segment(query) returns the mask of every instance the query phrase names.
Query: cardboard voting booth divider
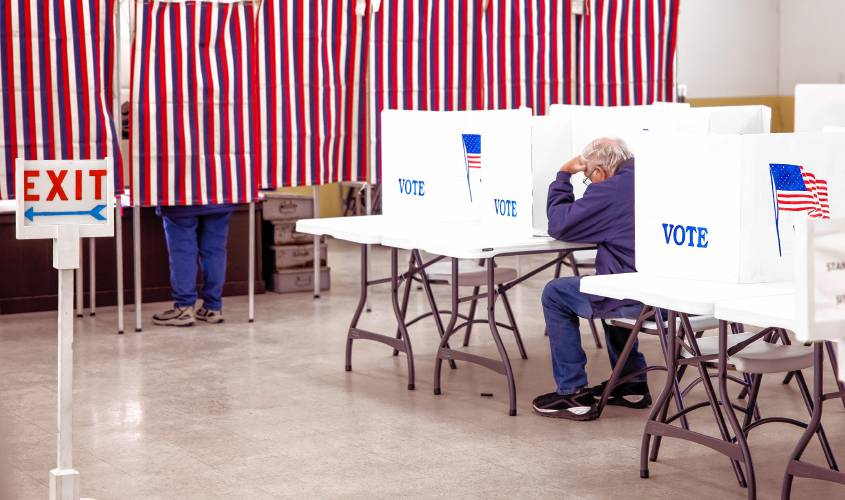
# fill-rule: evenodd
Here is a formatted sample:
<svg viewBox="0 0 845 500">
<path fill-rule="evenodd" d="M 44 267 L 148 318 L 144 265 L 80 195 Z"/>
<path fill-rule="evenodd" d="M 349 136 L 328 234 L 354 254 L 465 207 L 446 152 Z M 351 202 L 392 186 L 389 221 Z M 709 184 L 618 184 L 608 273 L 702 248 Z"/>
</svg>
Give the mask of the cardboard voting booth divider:
<svg viewBox="0 0 845 500">
<path fill-rule="evenodd" d="M 845 126 L 845 85 L 839 84 L 800 84 L 795 86 L 795 123 L 794 128 L 795 132 L 818 132 L 829 126 L 835 126 L 840 127 Z"/>
<path fill-rule="evenodd" d="M 422 220 L 428 222 L 472 222 L 514 235 L 530 235 L 532 230 L 531 109 L 523 108 L 516 110 L 439 112 L 417 111 L 386 111 L 382 112 L 383 210 L 385 215 L 413 223 Z"/>
<path fill-rule="evenodd" d="M 795 280 L 796 284 L 796 324 L 795 333 L 801 342 L 834 340 L 845 341 L 845 217 L 828 220 L 801 220 L 796 226 Z"/>
<path fill-rule="evenodd" d="M 73 467 L 72 421 L 73 413 L 73 324 L 74 270 L 80 266 L 80 237 L 111 237 L 114 233 L 114 196 L 112 158 L 100 160 L 29 160 L 17 159 L 15 177 L 16 199 L 16 238 L 21 239 L 53 239 L 53 265 L 58 271 L 58 412 L 57 467 L 49 472 L 50 499 L 79 499 L 79 473 Z"/>
<path fill-rule="evenodd" d="M 721 106 L 690 108 L 689 113 L 694 116 L 698 115 L 705 116 L 707 121 L 707 132 L 718 134 L 749 134 L 770 133 L 772 112 L 770 107 L 759 105 L 749 105 L 747 106 Z"/>
<path fill-rule="evenodd" d="M 624 139 L 636 156 L 636 148 L 639 135 L 646 130 L 706 132 L 709 115 L 699 113 L 691 114 L 689 105 L 677 103 L 658 103 L 653 105 L 605 107 L 595 106 L 561 105 L 551 105 L 549 115 L 532 118 L 532 166 L 534 174 L 534 194 L 533 223 L 535 234 L 546 234 L 548 223 L 546 213 L 547 190 L 562 164 L 583 150 L 586 145 L 595 138 L 611 136 Z M 571 178 L 576 199 L 580 199 L 587 187 L 583 183 L 583 174 L 576 174 Z"/>
<path fill-rule="evenodd" d="M 820 218 L 845 214 L 845 151 L 841 146 L 845 140 L 844 133 L 723 135 L 719 134 L 669 134 L 646 133 L 637 155 L 636 198 L 636 264 L 638 271 L 657 275 L 736 283 L 774 282 L 792 278 L 795 249 L 795 224 L 806 217 Z"/>
</svg>

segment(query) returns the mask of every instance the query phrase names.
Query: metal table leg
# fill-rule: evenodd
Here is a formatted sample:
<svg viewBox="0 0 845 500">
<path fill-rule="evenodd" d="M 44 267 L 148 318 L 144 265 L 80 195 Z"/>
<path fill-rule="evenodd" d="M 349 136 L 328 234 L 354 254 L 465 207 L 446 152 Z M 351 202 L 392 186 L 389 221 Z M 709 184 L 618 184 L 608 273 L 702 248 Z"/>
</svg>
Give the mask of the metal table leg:
<svg viewBox="0 0 845 500">
<path fill-rule="evenodd" d="M 76 310 L 76 317 L 80 318 L 84 316 L 84 292 L 83 288 L 84 284 L 83 279 L 83 260 L 82 256 L 84 255 L 83 248 L 84 248 L 83 239 L 80 238 L 79 243 L 80 248 L 79 251 L 80 256 L 79 267 L 74 271 L 75 275 L 74 277 Z"/>
<path fill-rule="evenodd" d="M 811 419 L 791 455 L 785 473 L 782 488 L 782 499 L 787 500 L 791 499 L 791 490 L 794 477 L 802 477 L 833 482 L 845 485 L 845 473 L 801 461 L 801 457 L 812 439 L 820 431 L 824 400 L 845 397 L 845 393 L 839 392 L 824 395 L 823 389 L 824 361 L 824 348 L 831 349 L 831 344 L 826 342 L 825 348 L 820 341 L 814 345 L 814 384 L 812 397 L 813 409 Z"/>
<path fill-rule="evenodd" d="M 89 316 L 95 316 L 96 312 L 96 238 L 89 238 Z"/>
</svg>

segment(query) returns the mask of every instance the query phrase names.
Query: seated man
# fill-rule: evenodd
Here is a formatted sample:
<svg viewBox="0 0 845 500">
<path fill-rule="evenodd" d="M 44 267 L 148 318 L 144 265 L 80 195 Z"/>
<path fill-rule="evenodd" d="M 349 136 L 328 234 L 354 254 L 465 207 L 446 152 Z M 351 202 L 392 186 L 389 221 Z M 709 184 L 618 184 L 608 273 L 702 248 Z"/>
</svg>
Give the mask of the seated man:
<svg viewBox="0 0 845 500">
<path fill-rule="evenodd" d="M 554 182 L 550 185 L 547 206 L 549 234 L 554 238 L 567 241 L 597 244 L 596 274 L 634 273 L 634 159 L 623 140 L 610 138 L 599 138 L 589 144 L 581 154 L 563 165 Z M 580 276 L 554 279 L 546 285 L 542 295 L 542 303 L 550 344 L 556 391 L 536 398 L 533 403 L 535 412 L 543 416 L 576 420 L 592 420 L 598 417 L 596 399 L 605 385 L 589 388 L 585 369 L 586 355 L 582 348 L 579 327 L 580 318 L 637 318 L 643 306 L 635 301 L 623 301 L 588 295 L 580 292 Z M 641 377 L 617 387 L 607 403 L 637 408 L 646 408 L 652 404 L 644 372 Z M 615 364 L 628 338 L 628 330 L 608 325 L 606 329 L 606 343 L 611 365 Z M 623 375 L 646 368 L 646 361 L 635 345 L 624 367 Z M 584 172 L 587 188 L 583 197 L 575 202 L 570 177 L 577 172 Z"/>
</svg>

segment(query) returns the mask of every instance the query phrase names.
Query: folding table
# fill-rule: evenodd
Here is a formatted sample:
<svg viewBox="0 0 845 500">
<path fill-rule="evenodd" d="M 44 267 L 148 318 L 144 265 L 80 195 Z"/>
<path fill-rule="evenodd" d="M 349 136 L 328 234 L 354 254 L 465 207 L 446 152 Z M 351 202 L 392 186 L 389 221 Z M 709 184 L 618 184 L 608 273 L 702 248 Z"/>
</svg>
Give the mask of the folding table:
<svg viewBox="0 0 845 500">
<path fill-rule="evenodd" d="M 791 455 L 786 468 L 782 491 L 782 498 L 790 499 L 792 482 L 795 477 L 812 478 L 845 484 L 845 473 L 801 461 L 801 456 L 813 438 L 820 429 L 824 401 L 835 398 L 845 397 L 841 384 L 838 391 L 825 394 L 823 385 L 824 365 L 823 348 L 827 347 L 829 354 L 832 350 L 831 342 L 814 342 L 813 347 L 813 380 L 812 405 L 813 411 L 810 421 Z M 720 321 L 720 344 L 724 345 L 723 339 L 725 335 L 723 325 L 727 322 L 738 322 L 760 326 L 793 329 L 796 322 L 795 306 L 796 300 L 794 294 L 720 301 L 715 304 L 715 315 Z M 749 498 L 753 498 L 753 471 L 750 454 L 745 458 L 749 475 Z M 720 372 L 726 361 L 720 358 Z M 835 357 L 831 355 L 831 362 L 835 362 Z M 725 349 L 720 348 L 720 357 Z"/>
<path fill-rule="evenodd" d="M 641 452 L 641 477 L 648 477 L 648 460 L 656 460 L 661 438 L 670 437 L 688 440 L 706 446 L 730 457 L 733 469 L 741 486 L 748 485 L 750 494 L 754 491 L 753 474 L 747 483 L 739 464 L 747 455 L 747 443 L 742 432 L 736 433 L 735 440 L 731 436 L 720 404 L 708 372 L 703 366 L 703 362 L 726 358 L 727 329 L 723 321 L 720 336 L 720 353 L 702 355 L 698 348 L 690 323 L 689 315 L 714 315 L 716 303 L 723 301 L 793 294 L 793 286 L 789 283 L 735 284 L 660 277 L 634 273 L 621 274 L 586 277 L 582 279 L 581 290 L 587 293 L 619 299 L 631 299 L 644 303 L 646 307 L 628 341 L 601 399 L 600 408 L 604 405 L 625 360 L 629 354 L 645 314 L 650 310 L 656 317 L 657 324 L 662 326 L 661 310 L 667 311 L 665 350 L 667 376 L 664 388 L 654 404 L 645 427 Z M 677 368 L 682 364 L 699 366 L 701 382 L 707 394 L 709 403 L 701 403 L 685 409 L 679 408 L 678 414 L 669 416 L 667 403 L 675 388 Z M 689 412 L 707 406 L 711 407 L 721 434 L 721 439 L 672 425 L 673 421 Z M 685 333 L 688 342 L 692 344 L 695 355 L 679 360 L 677 348 Z M 721 363 L 719 377 L 722 401 L 729 401 L 726 392 L 726 363 Z M 739 422 L 730 421 L 735 431 Z M 650 449 L 652 436 L 655 446 Z M 729 419 L 733 412 L 726 412 Z"/>
<path fill-rule="evenodd" d="M 554 259 L 500 287 L 505 291 L 553 266 L 572 251 L 594 249 L 594 245 L 558 241 L 550 237 L 524 236 L 504 236 L 474 223 L 414 223 L 385 216 L 363 216 L 304 220 L 298 221 L 297 231 L 309 234 L 328 235 L 338 239 L 355 242 L 361 245 L 361 288 L 359 300 L 348 332 L 346 356 L 346 369 L 351 371 L 351 350 L 353 339 L 365 339 L 384 343 L 408 356 L 408 389 L 415 387 L 412 349 L 405 322 L 405 312 L 399 302 L 397 293 L 400 281 L 417 274 L 423 283 L 441 339 L 435 363 L 434 394 L 441 394 L 440 375 L 444 359 L 454 366 L 455 359 L 479 364 L 506 376 L 509 393 L 509 415 L 516 415 L 516 395 L 514 374 L 499 333 L 495 318 L 495 305 L 498 295 L 494 280 L 496 257 L 544 253 L 556 253 Z M 463 302 L 487 298 L 488 323 L 499 353 L 498 360 L 456 350 L 449 347 L 449 339 L 457 331 L 458 305 Z M 391 282 L 391 298 L 399 329 L 398 338 L 360 329 L 357 325 L 365 304 L 369 286 Z M 451 299 L 451 316 L 447 326 L 442 325 L 424 269 L 429 265 L 444 257 L 452 260 Z M 459 297 L 458 259 L 485 259 L 487 272 L 487 293 Z M 391 249 L 391 276 L 387 279 L 370 280 L 367 259 L 367 246 L 371 244 L 380 244 Z M 398 254 L 399 249 L 409 250 L 417 256 L 406 273 L 399 275 Z M 441 256 L 424 264 L 419 257 L 419 250 Z"/>
</svg>

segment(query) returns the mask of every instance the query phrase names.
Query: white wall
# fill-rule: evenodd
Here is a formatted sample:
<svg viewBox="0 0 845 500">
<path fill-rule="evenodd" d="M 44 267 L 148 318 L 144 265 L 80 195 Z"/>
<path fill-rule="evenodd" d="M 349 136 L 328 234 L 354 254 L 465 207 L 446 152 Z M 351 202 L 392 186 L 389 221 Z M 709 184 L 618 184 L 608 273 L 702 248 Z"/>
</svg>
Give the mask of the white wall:
<svg viewBox="0 0 845 500">
<path fill-rule="evenodd" d="M 774 95 L 778 93 L 779 0 L 682 0 L 680 4 L 678 46 L 678 82 L 687 86 L 688 96 L 693 98 Z M 796 5 L 806 0 L 795 0 Z"/>
<path fill-rule="evenodd" d="M 780 30 L 781 34 L 779 84 L 779 93 L 783 95 L 793 95 L 796 83 L 845 83 L 845 23 L 845 0 L 780 0 L 781 6 Z"/>
</svg>

